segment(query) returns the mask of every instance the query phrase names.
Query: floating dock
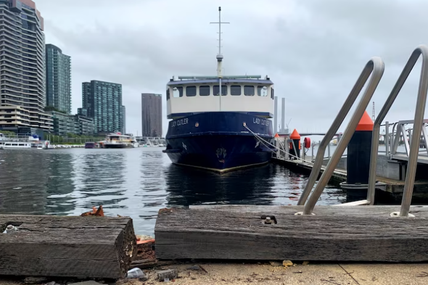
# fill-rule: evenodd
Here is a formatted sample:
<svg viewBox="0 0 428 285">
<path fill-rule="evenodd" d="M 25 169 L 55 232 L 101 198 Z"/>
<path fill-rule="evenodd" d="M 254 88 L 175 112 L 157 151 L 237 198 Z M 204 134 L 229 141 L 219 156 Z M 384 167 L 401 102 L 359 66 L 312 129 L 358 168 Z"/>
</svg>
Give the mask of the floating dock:
<svg viewBox="0 0 428 285">
<path fill-rule="evenodd" d="M 396 179 L 379 176 L 375 177 L 377 182 L 376 189 L 378 196 L 378 201 L 400 202 L 404 191 L 405 180 Z M 307 156 L 304 160 L 300 159 L 294 160 L 289 160 L 273 157 L 271 162 L 284 166 L 293 171 L 305 174 L 310 174 L 313 166 L 313 157 Z M 414 190 L 413 197 L 415 202 L 424 202 L 428 201 L 428 179 L 426 180 L 416 180 L 414 184 Z M 337 185 L 346 182 L 347 178 L 346 162 L 346 157 L 341 160 L 338 166 L 334 171 L 329 181 L 330 184 Z M 380 156 L 379 163 L 380 167 L 386 168 L 387 166 L 386 158 Z M 324 171 L 329 159 L 325 159 L 323 165 L 320 170 L 320 176 Z M 399 166 L 397 162 L 392 161 L 388 162 L 394 166 Z M 362 195 L 366 195 L 367 191 L 368 190 L 360 191 Z M 401 172 L 398 168 L 392 171 L 397 172 Z"/>
</svg>

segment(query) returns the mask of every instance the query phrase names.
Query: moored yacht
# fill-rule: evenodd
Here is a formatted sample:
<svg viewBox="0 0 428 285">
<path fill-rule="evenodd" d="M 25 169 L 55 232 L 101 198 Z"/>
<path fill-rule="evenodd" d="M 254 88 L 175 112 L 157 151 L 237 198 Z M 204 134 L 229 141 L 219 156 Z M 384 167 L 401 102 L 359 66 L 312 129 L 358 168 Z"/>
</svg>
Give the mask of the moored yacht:
<svg viewBox="0 0 428 285">
<path fill-rule="evenodd" d="M 166 93 L 168 119 L 171 119 L 166 137 L 166 147 L 164 151 L 175 164 L 201 168 L 220 172 L 267 163 L 270 159 L 273 150 L 269 144 L 273 138 L 271 119 L 273 115 L 274 103 L 274 93 L 273 82 L 267 77 L 246 75 L 230 76 L 223 76 L 221 71 L 223 58 L 220 47 L 217 57 L 217 76 L 179 76 L 168 81 Z M 221 26 L 221 13 L 218 20 Z"/>
<path fill-rule="evenodd" d="M 26 139 L 20 138 L 8 138 L 4 136 L 4 135 L 0 133 L 0 148 L 3 149 L 32 149 L 30 148 L 37 149 L 45 149 L 49 148 L 50 144 L 49 141 L 44 141 L 39 139 L 38 135 L 30 136 Z"/>
<path fill-rule="evenodd" d="M 108 135 L 102 145 L 103 145 L 104 148 L 132 148 L 139 147 L 139 144 L 132 135 L 128 134 L 123 135 L 120 133 L 113 133 Z"/>
</svg>

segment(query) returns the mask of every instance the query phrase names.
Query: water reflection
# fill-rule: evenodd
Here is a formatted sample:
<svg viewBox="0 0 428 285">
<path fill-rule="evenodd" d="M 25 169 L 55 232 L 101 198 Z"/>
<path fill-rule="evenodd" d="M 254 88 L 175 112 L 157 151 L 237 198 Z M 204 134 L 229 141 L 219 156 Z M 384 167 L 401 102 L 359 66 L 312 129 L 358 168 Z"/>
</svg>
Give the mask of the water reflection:
<svg viewBox="0 0 428 285">
<path fill-rule="evenodd" d="M 159 209 L 165 207 L 166 192 L 165 191 L 165 168 L 170 164 L 168 157 L 159 150 L 146 150 L 141 153 L 139 162 L 140 168 L 139 179 L 138 192 L 136 195 L 139 199 L 135 201 L 140 205 L 138 213 L 138 216 L 151 226 L 154 227 L 156 217 Z"/>
<path fill-rule="evenodd" d="M 73 181 L 74 189 L 73 198 L 79 209 L 89 210 L 94 206 L 103 205 L 104 208 L 111 209 L 123 207 L 120 203 L 128 198 L 126 194 L 127 189 L 126 167 L 127 162 L 126 159 L 127 153 L 119 150 L 112 150 L 108 152 L 96 150 L 90 150 L 85 152 L 81 150 L 74 155 L 74 166 Z"/>
<path fill-rule="evenodd" d="M 159 208 L 204 204 L 295 205 L 307 182 L 307 176 L 294 173 L 282 166 L 271 164 L 260 167 L 227 173 L 222 175 L 201 170 L 172 165 L 166 155 L 161 152 L 161 148 L 139 148 L 135 149 L 72 149 L 50 150 L 0 150 L 0 213 L 78 215 L 102 203 L 106 216 L 129 216 L 133 218 L 135 231 L 142 234 L 152 234 Z M 319 204 L 335 204 L 345 201 L 346 195 L 335 186 L 328 186 L 320 198 Z"/>
<path fill-rule="evenodd" d="M 214 173 L 201 170 L 170 165 L 167 170 L 167 176 L 166 191 L 168 192 L 167 201 L 168 206 L 180 205 L 185 206 L 201 204 L 254 204 L 267 205 L 271 204 L 274 198 L 271 192 L 271 188 L 274 184 L 270 178 L 275 174 L 271 172 L 274 168 L 268 165 L 256 168 L 226 173 L 221 175 Z"/>
<path fill-rule="evenodd" d="M 73 155 L 69 153 L 49 153 L 46 160 L 48 163 L 46 171 L 49 175 L 46 185 L 46 192 L 48 198 L 46 202 L 47 212 L 50 213 L 55 212 L 56 214 L 65 215 L 75 209 L 75 203 L 69 199 L 69 195 L 74 191 L 74 187 L 72 177 L 75 168 Z M 43 168 L 38 171 L 40 173 L 44 173 Z"/>
<path fill-rule="evenodd" d="M 31 150 L 23 150 L 19 151 L 2 151 L 0 158 L 0 212 L 8 214 L 14 213 L 19 214 L 25 213 L 28 214 L 44 214 L 46 202 L 46 185 L 48 181 L 49 172 L 38 172 L 39 169 L 46 169 L 50 163 L 49 158 L 38 152 L 34 152 Z"/>
</svg>

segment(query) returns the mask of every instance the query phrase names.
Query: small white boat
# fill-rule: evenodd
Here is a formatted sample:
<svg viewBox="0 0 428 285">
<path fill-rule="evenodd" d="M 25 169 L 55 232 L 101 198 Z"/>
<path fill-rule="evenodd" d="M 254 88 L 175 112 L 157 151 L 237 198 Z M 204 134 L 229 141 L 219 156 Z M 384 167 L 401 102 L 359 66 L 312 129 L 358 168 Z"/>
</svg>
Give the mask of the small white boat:
<svg viewBox="0 0 428 285">
<path fill-rule="evenodd" d="M 26 139 L 11 138 L 7 138 L 2 134 L 0 132 L 0 149 L 30 149 L 32 148 L 37 149 L 41 149 L 48 148 L 50 144 L 49 141 L 42 141 L 37 137 L 31 136 Z"/>
<path fill-rule="evenodd" d="M 3 149 L 31 149 L 32 145 L 32 143 L 31 142 L 13 141 L 2 141 L 0 144 L 1 144 Z"/>
<path fill-rule="evenodd" d="M 103 147 L 106 148 L 134 148 L 139 147 L 139 144 L 135 139 L 132 134 L 127 134 L 123 135 L 120 133 L 113 133 L 108 135 L 103 143 Z"/>
</svg>

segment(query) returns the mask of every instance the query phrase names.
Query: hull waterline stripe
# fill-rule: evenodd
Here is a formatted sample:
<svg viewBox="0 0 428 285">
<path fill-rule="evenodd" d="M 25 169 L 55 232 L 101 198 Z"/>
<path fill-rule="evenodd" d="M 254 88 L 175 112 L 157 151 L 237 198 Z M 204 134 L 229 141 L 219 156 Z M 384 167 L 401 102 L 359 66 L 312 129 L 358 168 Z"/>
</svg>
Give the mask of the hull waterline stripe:
<svg viewBox="0 0 428 285">
<path fill-rule="evenodd" d="M 224 169 L 220 169 L 205 167 L 192 165 L 180 163 L 173 163 L 180 166 L 184 166 L 189 167 L 202 169 L 216 172 L 220 173 L 224 173 L 230 171 L 235 170 L 252 167 L 269 163 L 269 161 L 265 161 L 260 163 L 250 164 L 240 166 L 232 167 Z"/>
</svg>

